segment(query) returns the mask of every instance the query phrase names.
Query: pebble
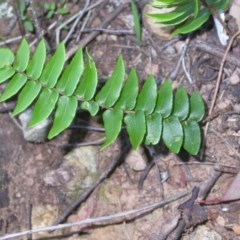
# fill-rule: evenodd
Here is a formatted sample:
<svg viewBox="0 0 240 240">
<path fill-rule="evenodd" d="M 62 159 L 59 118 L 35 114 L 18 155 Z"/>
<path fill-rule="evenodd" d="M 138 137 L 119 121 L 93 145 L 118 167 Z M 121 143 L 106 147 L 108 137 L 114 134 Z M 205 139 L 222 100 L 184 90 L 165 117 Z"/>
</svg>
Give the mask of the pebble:
<svg viewBox="0 0 240 240">
<path fill-rule="evenodd" d="M 143 149 L 140 148 L 139 150 L 132 150 L 128 155 L 125 161 L 126 161 L 126 162 L 132 170 L 137 171 L 141 171 L 145 169 L 146 167 L 146 161 L 143 156 Z"/>
<path fill-rule="evenodd" d="M 240 81 L 240 70 L 238 67 L 238 70 L 237 68 L 229 79 L 231 84 L 234 85 L 238 84 Z"/>
</svg>

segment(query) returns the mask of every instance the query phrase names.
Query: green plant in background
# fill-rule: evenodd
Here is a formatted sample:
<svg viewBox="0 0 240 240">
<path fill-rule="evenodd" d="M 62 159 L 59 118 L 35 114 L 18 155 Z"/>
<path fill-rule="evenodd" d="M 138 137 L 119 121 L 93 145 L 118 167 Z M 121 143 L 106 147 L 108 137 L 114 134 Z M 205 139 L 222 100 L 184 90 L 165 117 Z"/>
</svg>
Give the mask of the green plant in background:
<svg viewBox="0 0 240 240">
<path fill-rule="evenodd" d="M 138 12 L 137 7 L 133 0 L 131 0 L 131 7 L 133 18 L 134 27 L 134 31 L 136 36 L 137 44 L 140 45 L 141 41 L 141 29 L 140 20 Z"/>
<path fill-rule="evenodd" d="M 69 10 L 63 7 L 58 7 L 56 3 L 54 2 L 45 2 L 43 5 L 44 8 L 46 12 L 46 16 L 48 19 L 52 18 L 55 14 L 60 15 L 65 15 L 69 13 Z M 66 1 L 61 1 L 60 5 L 63 5 L 65 2 Z"/>
<path fill-rule="evenodd" d="M 229 5 L 229 0 L 191 0 L 193 1 L 185 0 L 155 0 L 152 4 L 153 7 L 159 9 L 166 9 L 166 13 L 147 14 L 148 16 L 156 20 L 157 23 L 160 23 L 166 26 L 173 26 L 176 28 L 173 32 L 174 35 L 180 34 L 184 34 L 192 32 L 195 30 L 200 28 L 204 23 L 208 21 L 209 17 L 212 15 L 217 15 L 217 12 L 221 10 L 226 10 Z"/>
<path fill-rule="evenodd" d="M 124 122 L 132 145 L 135 149 L 143 142 L 154 145 L 158 144 L 161 139 L 172 152 L 178 153 L 182 147 L 191 154 L 198 154 L 201 142 L 201 135 L 199 123 L 204 116 L 204 104 L 201 96 L 196 92 L 189 96 L 183 87 L 173 91 L 170 80 L 165 81 L 158 90 L 155 79 L 151 76 L 146 79 L 140 91 L 137 76 L 133 68 L 125 80 L 125 67 L 121 55 L 118 59 L 110 77 L 101 89 L 97 91 L 98 78 L 95 63 L 86 51 L 86 60 L 84 64 L 82 48 L 76 53 L 69 64 L 65 68 L 65 47 L 63 43 L 58 46 L 53 56 L 46 62 L 46 48 L 43 40 L 41 40 L 30 60 L 30 49 L 27 41 L 23 39 L 16 53 L 7 48 L 0 49 L 0 83 L 10 80 L 0 98 L 1 103 L 18 93 L 18 99 L 13 114 L 15 116 L 34 104 L 33 112 L 29 127 L 33 127 L 48 118 L 54 113 L 52 127 L 48 135 L 50 140 L 68 127 L 74 119 L 78 108 L 85 109 L 94 117 L 101 109 L 105 131 L 106 141 L 103 148 L 113 143 L 118 136 Z"/>
<path fill-rule="evenodd" d="M 27 5 L 25 0 L 20 0 L 19 3 L 20 15 L 21 21 L 22 19 L 23 25 L 24 27 L 27 32 L 33 32 L 34 30 L 34 26 L 32 22 L 28 17 L 26 13 L 27 9 Z"/>
</svg>

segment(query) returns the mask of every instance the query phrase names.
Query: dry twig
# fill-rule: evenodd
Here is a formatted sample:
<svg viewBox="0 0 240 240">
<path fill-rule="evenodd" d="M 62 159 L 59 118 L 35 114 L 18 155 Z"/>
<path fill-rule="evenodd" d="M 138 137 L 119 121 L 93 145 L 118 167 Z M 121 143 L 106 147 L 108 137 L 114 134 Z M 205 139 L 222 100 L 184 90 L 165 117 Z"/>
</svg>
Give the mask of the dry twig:
<svg viewBox="0 0 240 240">
<path fill-rule="evenodd" d="M 69 228 L 75 226 L 81 226 L 85 227 L 90 226 L 102 226 L 112 224 L 120 223 L 126 221 L 130 221 L 149 213 L 156 209 L 160 208 L 172 202 L 184 197 L 190 193 L 189 189 L 171 198 L 155 203 L 142 207 L 136 209 L 123 212 L 114 214 L 109 216 L 104 216 L 92 219 L 87 219 L 73 223 L 63 224 L 55 226 L 45 227 L 38 228 L 21 232 L 17 233 L 10 234 L 0 237 L 0 240 L 4 240 L 18 237 L 23 236 L 27 234 L 31 234 L 35 233 L 40 232 L 54 231 L 60 229 Z"/>
</svg>

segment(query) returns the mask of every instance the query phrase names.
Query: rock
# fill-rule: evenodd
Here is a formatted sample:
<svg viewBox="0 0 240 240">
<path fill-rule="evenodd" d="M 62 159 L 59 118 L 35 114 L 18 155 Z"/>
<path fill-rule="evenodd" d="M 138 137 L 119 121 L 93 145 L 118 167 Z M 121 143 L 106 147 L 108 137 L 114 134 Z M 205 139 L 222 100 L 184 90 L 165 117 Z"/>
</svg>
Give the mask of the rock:
<svg viewBox="0 0 240 240">
<path fill-rule="evenodd" d="M 205 226 L 200 226 L 191 234 L 192 236 L 193 237 L 189 236 L 188 235 L 187 239 L 202 240 L 222 240 L 222 237 L 216 232 Z M 185 239 L 184 237 L 183 239 Z"/>
<path fill-rule="evenodd" d="M 44 180 L 45 184 L 52 186 L 60 186 L 62 190 L 65 184 L 65 193 L 69 197 L 73 197 L 72 194 L 77 191 L 84 189 L 90 186 L 95 180 L 98 175 L 98 166 L 97 168 L 98 152 L 99 148 L 94 146 L 83 147 L 77 148 L 68 153 L 64 158 L 63 163 L 59 168 L 49 172 L 45 175 Z"/>
<path fill-rule="evenodd" d="M 240 70 L 238 67 L 234 72 L 229 79 L 231 84 L 234 85 L 238 84 L 240 81 Z"/>
<path fill-rule="evenodd" d="M 146 165 L 146 161 L 143 156 L 143 149 L 139 148 L 138 150 L 132 150 L 128 155 L 125 161 L 126 161 L 126 162 L 132 170 L 137 171 L 141 171 L 145 169 Z"/>
<path fill-rule="evenodd" d="M 58 208 L 51 205 L 38 205 L 32 207 L 32 211 L 31 218 L 32 228 L 35 229 L 35 228 L 51 226 L 51 225 L 56 218 L 58 214 Z M 32 239 L 46 238 L 52 236 L 53 236 L 53 234 L 51 234 L 46 231 L 47 232 L 40 232 L 32 235 Z M 59 231 L 54 231 L 54 235 L 55 235 L 62 234 L 61 230 L 57 230 Z"/>
<path fill-rule="evenodd" d="M 22 127 L 23 135 L 25 140 L 31 142 L 37 142 L 37 143 L 41 142 L 45 142 L 47 138 L 47 136 L 50 126 L 51 121 L 48 119 L 47 119 L 34 127 L 30 128 L 29 129 L 28 125 L 31 119 L 33 111 L 31 109 L 27 109 L 27 110 L 23 112 L 19 115 L 19 119 L 21 123 Z"/>
<path fill-rule="evenodd" d="M 148 75 L 158 76 L 159 72 L 159 66 L 158 64 L 148 63 L 147 62 L 145 69 L 145 73 Z"/>
</svg>

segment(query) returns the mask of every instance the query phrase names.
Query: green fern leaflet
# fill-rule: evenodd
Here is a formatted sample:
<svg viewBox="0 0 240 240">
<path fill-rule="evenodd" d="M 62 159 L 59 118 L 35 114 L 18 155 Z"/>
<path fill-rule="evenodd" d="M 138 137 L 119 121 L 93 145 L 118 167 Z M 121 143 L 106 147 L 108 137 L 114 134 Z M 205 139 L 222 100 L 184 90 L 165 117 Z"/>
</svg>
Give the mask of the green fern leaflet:
<svg viewBox="0 0 240 240">
<path fill-rule="evenodd" d="M 76 53 L 69 64 L 65 63 L 65 46 L 61 43 L 51 58 L 46 61 L 46 47 L 42 39 L 30 59 L 30 49 L 27 41 L 23 39 L 16 54 L 6 48 L 0 49 L 0 83 L 8 81 L 6 88 L 0 97 L 0 102 L 3 102 L 18 94 L 18 99 L 12 115 L 16 115 L 33 106 L 33 112 L 29 127 L 33 127 L 50 117 L 54 120 L 47 138 L 51 139 L 69 127 L 75 116 L 78 108 L 86 110 L 93 116 L 102 110 L 106 139 L 103 147 L 107 147 L 114 142 L 120 133 L 123 123 L 125 124 L 132 146 L 137 149 L 141 143 L 156 145 L 162 140 L 172 152 L 178 153 L 182 147 L 191 154 L 197 154 L 201 144 L 201 135 L 199 123 L 203 118 L 205 112 L 203 98 L 196 92 L 189 96 L 184 88 L 180 88 L 175 92 L 170 81 L 166 80 L 158 90 L 155 79 L 151 76 L 146 79 L 140 91 L 136 72 L 133 68 L 126 78 L 124 62 L 121 55 L 118 59 L 111 75 L 101 89 L 97 90 L 98 79 L 96 66 L 90 55 L 86 51 L 85 58 L 81 48 Z"/>
<path fill-rule="evenodd" d="M 226 10 L 229 5 L 229 0 L 191 0 L 193 1 L 185 0 L 155 0 L 152 4 L 153 7 L 159 9 L 166 9 L 166 13 L 147 14 L 149 17 L 155 19 L 156 23 L 160 23 L 167 26 L 173 26 L 176 28 L 173 32 L 174 35 L 181 34 L 186 34 L 198 29 L 206 22 L 207 22 L 210 16 L 213 12 L 217 14 L 217 11 L 222 10 Z"/>
</svg>

